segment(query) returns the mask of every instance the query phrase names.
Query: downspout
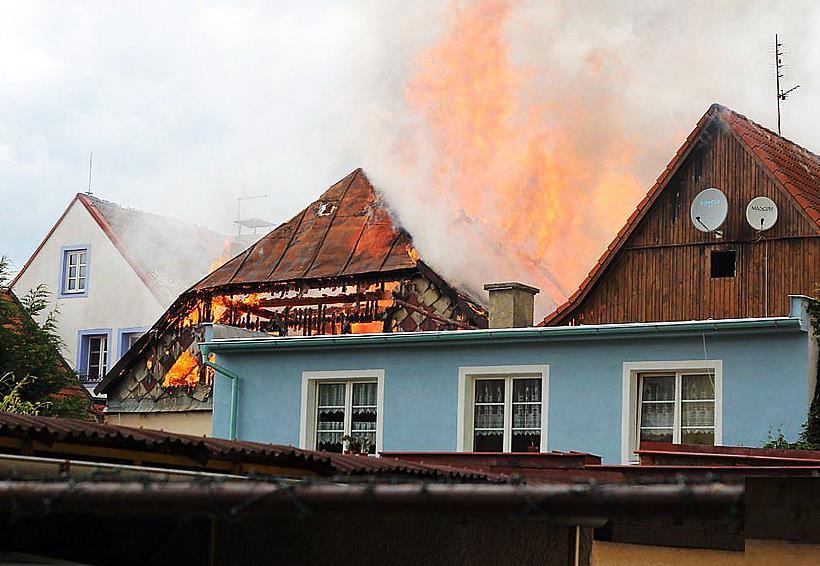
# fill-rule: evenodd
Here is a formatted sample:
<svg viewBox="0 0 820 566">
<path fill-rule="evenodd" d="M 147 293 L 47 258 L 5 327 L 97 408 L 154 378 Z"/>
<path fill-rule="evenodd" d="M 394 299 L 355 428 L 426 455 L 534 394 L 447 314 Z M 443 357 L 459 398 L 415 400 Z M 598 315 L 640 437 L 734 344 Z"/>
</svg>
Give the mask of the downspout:
<svg viewBox="0 0 820 566">
<path fill-rule="evenodd" d="M 229 440 L 236 440 L 237 436 L 238 396 L 238 386 L 239 376 L 233 372 L 214 362 L 209 360 L 210 352 L 206 346 L 201 346 L 201 350 L 203 358 L 203 365 L 211 368 L 216 372 L 223 376 L 231 382 L 231 392 L 229 422 Z"/>
</svg>

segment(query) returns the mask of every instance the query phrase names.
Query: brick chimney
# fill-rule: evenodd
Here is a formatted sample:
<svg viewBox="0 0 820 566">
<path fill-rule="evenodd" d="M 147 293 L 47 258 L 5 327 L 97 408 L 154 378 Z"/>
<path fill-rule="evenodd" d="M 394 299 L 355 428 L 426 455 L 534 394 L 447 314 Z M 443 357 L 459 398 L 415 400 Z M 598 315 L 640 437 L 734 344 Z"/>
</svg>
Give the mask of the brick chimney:
<svg viewBox="0 0 820 566">
<path fill-rule="evenodd" d="M 528 327 L 533 325 L 534 309 L 534 296 L 541 290 L 518 282 L 488 283 L 483 288 L 489 292 L 489 328 L 499 328 Z"/>
</svg>

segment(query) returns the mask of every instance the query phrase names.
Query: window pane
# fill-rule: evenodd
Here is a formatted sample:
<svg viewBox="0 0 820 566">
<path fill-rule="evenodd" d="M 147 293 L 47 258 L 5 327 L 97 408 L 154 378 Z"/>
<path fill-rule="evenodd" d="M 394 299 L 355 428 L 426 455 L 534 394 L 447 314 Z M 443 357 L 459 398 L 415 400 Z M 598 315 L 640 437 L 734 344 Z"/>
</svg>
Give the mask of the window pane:
<svg viewBox="0 0 820 566">
<path fill-rule="evenodd" d="M 681 441 L 684 444 L 691 444 L 714 445 L 714 429 L 704 428 L 702 429 L 686 429 L 682 430 Z"/>
<path fill-rule="evenodd" d="M 87 269 L 85 265 L 80 265 L 79 268 L 79 276 L 83 278 L 86 276 L 86 269 Z"/>
<path fill-rule="evenodd" d="M 345 390 L 346 384 L 342 383 L 337 384 L 333 383 L 325 383 L 319 384 L 318 391 L 318 406 L 333 407 L 344 407 L 345 403 Z"/>
<path fill-rule="evenodd" d="M 504 403 L 504 397 L 505 381 L 503 380 L 475 380 L 475 403 Z"/>
<path fill-rule="evenodd" d="M 503 452 L 503 435 L 502 431 L 476 431 L 474 437 L 474 452 Z"/>
<path fill-rule="evenodd" d="M 72 279 L 77 277 L 77 267 L 69 267 L 68 271 L 68 275 L 69 279 Z"/>
<path fill-rule="evenodd" d="M 675 376 L 646 376 L 641 379 L 642 387 L 642 401 L 674 401 L 675 395 Z"/>
<path fill-rule="evenodd" d="M 369 454 L 376 454 L 376 432 L 357 432 L 354 430 L 352 435 L 358 442 L 360 447 L 363 446 L 367 448 L 366 452 Z"/>
<path fill-rule="evenodd" d="M 536 428 L 540 429 L 541 425 L 541 404 L 513 404 L 513 421 L 512 425 L 513 429 L 519 429 L 523 428 L 530 429 Z"/>
<path fill-rule="evenodd" d="M 513 380 L 513 403 L 520 402 L 541 402 L 541 380 L 536 378 L 537 379 L 517 379 Z"/>
<path fill-rule="evenodd" d="M 702 427 L 700 426 L 710 427 L 714 426 L 714 402 L 708 401 L 706 402 L 692 402 L 682 403 L 681 408 L 681 423 L 682 427 Z"/>
<path fill-rule="evenodd" d="M 78 257 L 76 253 L 71 253 L 69 254 L 68 255 L 68 264 L 69 266 L 73 266 L 77 265 L 77 263 Z"/>
<path fill-rule="evenodd" d="M 504 425 L 504 405 L 477 405 L 475 409 L 474 429 L 503 429 Z"/>
<path fill-rule="evenodd" d="M 714 399 L 714 379 L 711 375 L 705 374 L 697 375 L 682 375 L 682 400 Z"/>
<path fill-rule="evenodd" d="M 78 254 L 79 262 L 80 264 L 85 265 L 87 264 L 86 257 L 87 259 L 87 253 L 85 252 L 79 252 Z"/>
<path fill-rule="evenodd" d="M 512 452 L 536 452 L 540 451 L 540 445 L 541 437 L 540 430 L 531 430 L 527 431 L 517 430 L 512 432 L 512 443 L 511 448 Z"/>
<path fill-rule="evenodd" d="M 70 291 L 76 289 L 76 279 L 69 279 L 67 283 L 68 283 L 67 289 Z"/>
<path fill-rule="evenodd" d="M 77 281 L 77 289 L 79 290 L 83 290 L 85 289 L 86 279 L 84 278 L 79 278 Z"/>
<path fill-rule="evenodd" d="M 353 406 L 371 406 L 375 407 L 377 404 L 377 383 L 353 383 Z"/>
<path fill-rule="evenodd" d="M 641 427 L 672 427 L 674 423 L 674 401 L 667 403 L 646 403 L 642 404 L 641 413 Z"/>
<path fill-rule="evenodd" d="M 673 433 L 672 429 L 641 429 L 640 441 L 651 442 L 662 442 L 671 443 L 673 440 Z"/>
<path fill-rule="evenodd" d="M 334 452 L 341 453 L 343 448 L 341 439 L 343 435 L 343 432 L 319 432 L 317 435 L 317 440 L 316 445 L 318 450 L 323 451 Z"/>
</svg>

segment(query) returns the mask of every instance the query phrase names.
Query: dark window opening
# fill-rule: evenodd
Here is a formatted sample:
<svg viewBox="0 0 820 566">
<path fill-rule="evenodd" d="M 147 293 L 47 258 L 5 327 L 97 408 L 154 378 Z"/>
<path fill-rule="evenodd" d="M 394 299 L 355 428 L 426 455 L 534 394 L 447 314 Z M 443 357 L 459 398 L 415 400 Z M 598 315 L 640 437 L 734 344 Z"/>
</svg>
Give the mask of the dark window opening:
<svg viewBox="0 0 820 566">
<path fill-rule="evenodd" d="M 736 272 L 736 252 L 733 250 L 727 250 L 723 251 L 711 251 L 711 277 L 713 278 L 734 277 Z"/>
</svg>

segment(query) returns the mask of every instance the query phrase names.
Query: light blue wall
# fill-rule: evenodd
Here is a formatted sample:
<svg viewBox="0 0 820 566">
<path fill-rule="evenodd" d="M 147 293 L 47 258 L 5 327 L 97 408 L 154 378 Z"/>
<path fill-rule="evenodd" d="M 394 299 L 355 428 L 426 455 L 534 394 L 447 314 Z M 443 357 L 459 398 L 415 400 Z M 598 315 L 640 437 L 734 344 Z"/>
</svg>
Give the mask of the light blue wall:
<svg viewBox="0 0 820 566">
<path fill-rule="evenodd" d="M 623 361 L 695 360 L 704 358 L 703 334 L 690 335 L 617 339 L 584 338 L 561 341 L 549 340 L 526 343 L 492 342 L 425 345 L 361 346 L 249 352 L 236 351 L 217 354 L 217 363 L 240 375 L 238 409 L 238 438 L 298 446 L 302 371 L 385 369 L 383 450 L 452 451 L 456 450 L 459 366 L 549 364 L 548 446 L 550 450 L 577 450 L 601 455 L 607 463 L 619 463 L 620 451 Z M 759 446 L 766 440 L 768 428 L 781 428 L 788 439 L 797 436 L 807 411 L 808 335 L 797 329 L 706 335 L 707 358 L 723 361 L 723 445 Z M 214 397 L 213 434 L 226 437 L 229 429 L 230 383 L 217 374 Z"/>
</svg>

